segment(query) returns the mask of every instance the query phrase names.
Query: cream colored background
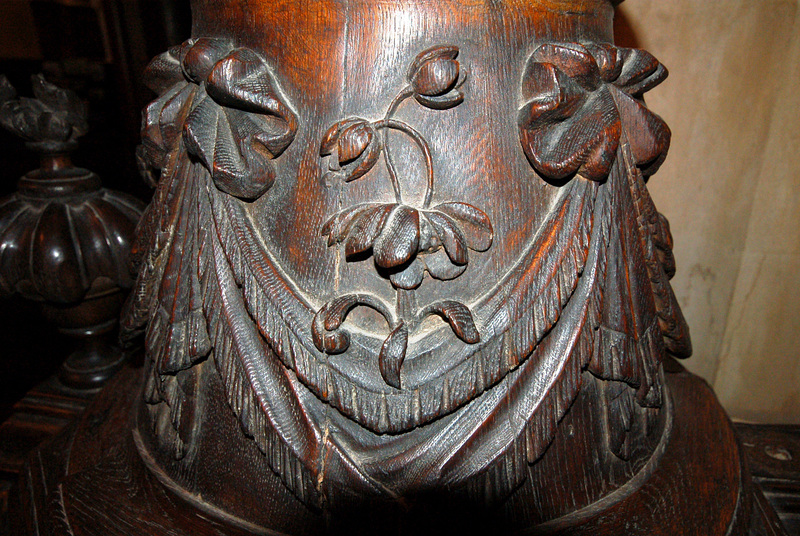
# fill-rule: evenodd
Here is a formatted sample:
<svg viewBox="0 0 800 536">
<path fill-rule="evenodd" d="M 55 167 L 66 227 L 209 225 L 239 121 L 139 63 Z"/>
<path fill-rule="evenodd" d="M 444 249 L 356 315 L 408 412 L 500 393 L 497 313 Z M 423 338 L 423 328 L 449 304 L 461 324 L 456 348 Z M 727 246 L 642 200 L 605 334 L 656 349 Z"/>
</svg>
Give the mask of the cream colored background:
<svg viewBox="0 0 800 536">
<path fill-rule="evenodd" d="M 619 7 L 617 22 L 618 44 L 648 49 L 671 70 L 667 81 L 647 95 L 649 107 L 665 119 L 674 133 L 669 158 L 649 185 L 659 210 L 670 218 L 679 270 L 672 283 L 691 328 L 695 356 L 683 363 L 710 382 L 732 417 L 765 422 L 800 422 L 800 0 L 629 0 Z"/>
</svg>

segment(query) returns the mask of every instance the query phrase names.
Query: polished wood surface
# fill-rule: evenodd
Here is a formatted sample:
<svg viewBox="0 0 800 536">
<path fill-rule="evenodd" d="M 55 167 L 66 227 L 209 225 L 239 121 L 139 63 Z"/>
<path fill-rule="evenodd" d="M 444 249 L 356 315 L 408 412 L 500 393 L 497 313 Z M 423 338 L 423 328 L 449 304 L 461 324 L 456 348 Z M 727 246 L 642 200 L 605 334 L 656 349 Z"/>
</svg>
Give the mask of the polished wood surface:
<svg viewBox="0 0 800 536">
<path fill-rule="evenodd" d="M 157 188 L 132 253 L 140 271 L 122 318 L 122 339 L 133 348 L 143 341 L 145 368 L 120 375 L 99 397 L 74 430 L 41 451 L 21 502 L 29 531 L 90 534 L 391 533 L 672 534 L 743 535 L 777 527 L 754 488 L 732 426 L 709 389 L 674 362 L 691 354 L 688 329 L 669 283 L 676 270 L 668 221 L 657 211 L 646 188 L 670 147 L 670 130 L 642 99 L 667 76 L 667 69 L 647 52 L 613 45 L 613 2 L 606 0 L 517 2 L 320 0 L 306 3 L 253 0 L 195 0 L 193 37 L 152 60 L 145 77 L 158 96 L 145 110 L 140 163 Z"/>
</svg>

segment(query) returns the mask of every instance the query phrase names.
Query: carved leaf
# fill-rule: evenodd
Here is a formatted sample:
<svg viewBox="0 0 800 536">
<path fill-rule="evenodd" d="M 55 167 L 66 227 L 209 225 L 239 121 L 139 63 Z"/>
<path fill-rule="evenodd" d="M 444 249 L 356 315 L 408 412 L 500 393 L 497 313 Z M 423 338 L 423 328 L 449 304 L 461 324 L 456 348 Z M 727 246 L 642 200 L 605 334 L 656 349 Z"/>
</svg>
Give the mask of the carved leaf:
<svg viewBox="0 0 800 536">
<path fill-rule="evenodd" d="M 474 344 L 480 341 L 480 335 L 475 325 L 471 312 L 466 306 L 459 302 L 451 300 L 444 300 L 430 305 L 424 308 L 420 314 L 420 318 L 433 314 L 437 314 L 446 320 L 451 327 L 458 338 L 469 344 Z"/>
<path fill-rule="evenodd" d="M 395 388 L 400 389 L 401 385 L 400 373 L 403 362 L 405 358 L 408 340 L 408 330 L 402 320 L 393 330 L 384 342 L 379 355 L 379 368 L 382 376 L 387 384 Z"/>
</svg>

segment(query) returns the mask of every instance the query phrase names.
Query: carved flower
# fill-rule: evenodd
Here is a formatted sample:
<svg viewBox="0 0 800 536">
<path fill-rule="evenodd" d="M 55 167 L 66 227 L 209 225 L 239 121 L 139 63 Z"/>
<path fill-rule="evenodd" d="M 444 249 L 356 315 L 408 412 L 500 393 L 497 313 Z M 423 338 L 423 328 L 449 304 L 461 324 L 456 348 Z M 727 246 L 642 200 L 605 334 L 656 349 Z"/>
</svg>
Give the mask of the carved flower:
<svg viewBox="0 0 800 536">
<path fill-rule="evenodd" d="M 320 149 L 320 156 L 333 156 L 330 160 L 330 169 L 346 183 L 358 179 L 368 172 L 376 164 L 381 152 L 381 145 L 373 124 L 366 120 L 358 118 L 351 118 L 336 123 L 324 134 Z"/>
<path fill-rule="evenodd" d="M 601 181 L 608 176 L 623 134 L 630 146 L 634 160 L 647 176 L 654 173 L 665 157 L 669 146 L 670 132 L 665 123 L 642 104 L 641 95 L 665 79 L 668 72 L 653 56 L 642 50 L 619 48 L 609 45 L 584 45 L 568 43 L 542 45 L 531 56 L 523 77 L 522 94 L 527 102 L 520 111 L 518 120 L 522 145 L 526 155 L 536 171 L 548 179 L 565 179 L 576 173 L 590 180 Z"/>
<path fill-rule="evenodd" d="M 222 191 L 243 199 L 255 199 L 264 194 L 274 181 L 276 173 L 272 160 L 278 157 L 293 141 L 297 128 L 297 118 L 285 103 L 269 68 L 259 55 L 247 48 L 233 48 L 226 39 L 200 38 L 185 43 L 154 59 L 147 68 L 146 75 L 152 89 L 163 93 L 146 109 L 143 128 L 144 157 L 153 167 L 164 168 L 168 156 L 182 139 L 188 152 L 197 158 L 208 170 L 216 186 Z"/>
<path fill-rule="evenodd" d="M 456 58 L 460 50 L 455 46 L 437 46 L 425 50 L 416 57 L 409 70 L 408 79 L 414 92 L 414 96 L 419 103 L 429 108 L 442 110 L 456 106 L 463 101 L 464 95 L 458 88 L 465 82 L 466 74 L 461 72 L 460 65 Z"/>
<path fill-rule="evenodd" d="M 446 280 L 453 279 L 464 271 L 468 262 L 468 249 L 484 251 L 491 246 L 493 231 L 489 218 L 480 210 L 466 203 L 453 202 L 440 204 L 430 209 L 419 210 L 400 203 L 379 203 L 358 205 L 339 213 L 327 221 L 323 227 L 322 234 L 328 236 L 328 244 L 344 243 L 345 255 L 351 258 L 371 252 L 376 265 L 390 273 L 390 279 L 394 286 L 409 289 L 419 287 L 426 271 L 434 278 Z"/>
</svg>

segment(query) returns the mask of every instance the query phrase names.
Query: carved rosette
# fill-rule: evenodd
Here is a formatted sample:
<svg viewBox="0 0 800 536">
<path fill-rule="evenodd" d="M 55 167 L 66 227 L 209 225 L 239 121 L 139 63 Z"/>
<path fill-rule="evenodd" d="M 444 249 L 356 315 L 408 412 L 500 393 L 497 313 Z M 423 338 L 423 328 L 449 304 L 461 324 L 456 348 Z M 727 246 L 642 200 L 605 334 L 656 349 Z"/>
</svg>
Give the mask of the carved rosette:
<svg viewBox="0 0 800 536">
<path fill-rule="evenodd" d="M 472 300 L 438 299 L 417 308 L 409 297 L 426 289 L 428 275 L 445 286 L 468 272 L 474 252 L 491 257 L 499 240 L 488 214 L 463 200 L 437 197 L 440 150 L 422 126 L 398 118 L 451 113 L 472 105 L 465 65 L 470 61 L 455 45 L 431 47 L 408 57 L 409 71 L 396 77 L 399 90 L 378 119 L 341 115 L 302 134 L 314 144 L 301 148 L 303 167 L 319 174 L 319 182 L 346 190 L 352 182 L 387 176 L 395 197 L 340 206 L 314 221 L 315 238 L 343 250 L 345 263 L 370 263 L 398 300 L 393 304 L 369 292 L 323 288 L 324 304 L 295 282 L 259 233 L 249 201 L 263 195 L 274 181 L 293 181 L 296 169 L 278 173 L 276 163 L 302 126 L 278 86 L 272 67 L 258 54 L 221 40 L 200 37 L 156 59 L 147 72 L 161 95 L 147 110 L 143 132 L 146 160 L 163 171 L 137 247 L 142 267 L 124 322 L 129 338 L 143 330 L 150 368 L 146 387 L 147 415 L 155 438 L 190 465 L 203 415 L 210 366 L 224 387 L 228 405 L 284 483 L 306 504 L 330 508 L 341 497 L 394 497 L 438 487 L 463 491 L 490 503 L 505 499 L 527 481 L 527 468 L 541 458 L 585 382 L 598 377 L 609 450 L 620 459 L 630 458 L 634 421 L 654 429 L 663 401 L 661 361 L 665 354 L 688 355 L 688 332 L 668 283 L 674 268 L 667 222 L 654 208 L 643 181 L 664 160 L 670 133 L 662 121 L 644 107 L 641 96 L 665 77 L 666 70 L 647 53 L 600 44 L 556 43 L 539 45 L 521 71 L 522 108 L 506 110 L 512 125 L 516 117 L 521 148 L 535 172 L 507 180 L 551 182 L 558 190 L 548 214 L 505 272 L 496 273 L 496 284 Z M 404 198 L 404 167 L 394 162 L 388 130 L 405 137 L 423 162 L 427 185 L 417 205 Z M 387 321 L 383 332 L 365 332 L 347 317 L 357 306 L 374 310 Z M 399 114 L 402 103 L 417 104 L 415 113 Z M 513 132 L 512 142 L 525 170 L 529 170 Z M 443 325 L 423 325 L 431 314 L 443 318 Z M 383 156 L 385 175 L 375 170 Z"/>
</svg>

